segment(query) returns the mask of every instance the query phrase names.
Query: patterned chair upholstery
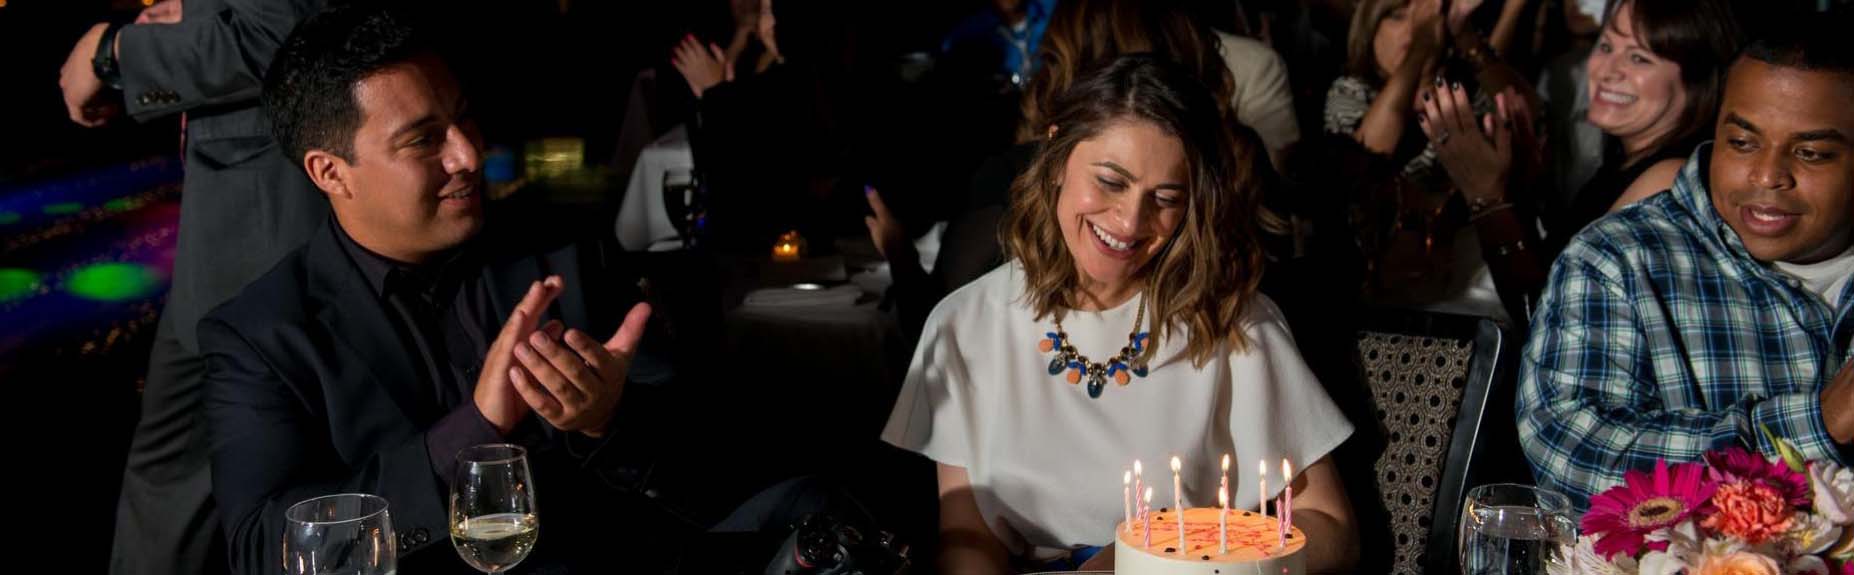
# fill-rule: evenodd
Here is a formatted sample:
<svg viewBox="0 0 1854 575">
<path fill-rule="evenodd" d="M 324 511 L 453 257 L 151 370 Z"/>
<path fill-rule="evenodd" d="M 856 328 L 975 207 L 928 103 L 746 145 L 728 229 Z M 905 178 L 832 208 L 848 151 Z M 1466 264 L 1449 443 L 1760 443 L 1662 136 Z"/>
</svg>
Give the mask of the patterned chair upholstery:
<svg viewBox="0 0 1854 575">
<path fill-rule="evenodd" d="M 1381 503 L 1389 521 L 1389 537 L 1393 562 L 1385 572 L 1401 575 L 1456 572 L 1456 531 L 1463 496 L 1470 486 L 1502 480 L 1525 480 L 1523 460 L 1519 458 L 1512 408 L 1511 360 L 1517 347 L 1507 340 L 1499 326 L 1489 319 L 1402 310 L 1373 310 L 1356 335 L 1360 372 L 1368 388 L 1384 446 L 1374 465 Z M 1362 526 L 1367 531 L 1379 526 Z"/>
</svg>

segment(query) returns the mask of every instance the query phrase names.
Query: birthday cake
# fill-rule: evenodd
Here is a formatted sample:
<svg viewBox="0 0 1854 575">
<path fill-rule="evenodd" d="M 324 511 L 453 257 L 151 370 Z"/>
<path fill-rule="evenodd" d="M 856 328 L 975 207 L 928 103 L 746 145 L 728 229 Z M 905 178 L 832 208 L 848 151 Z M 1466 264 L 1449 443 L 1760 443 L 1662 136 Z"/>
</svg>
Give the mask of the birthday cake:
<svg viewBox="0 0 1854 575">
<path fill-rule="evenodd" d="M 1306 542 L 1304 532 L 1292 527 L 1286 537 L 1280 536 L 1280 523 L 1277 518 L 1249 511 L 1229 510 L 1226 526 L 1220 526 L 1217 508 L 1192 508 L 1184 511 L 1184 537 L 1180 540 L 1177 513 L 1163 509 L 1152 511 L 1148 521 L 1135 520 L 1119 525 L 1116 531 L 1115 573 L 1125 575 L 1302 575 L 1305 571 L 1302 551 Z M 1226 547 L 1219 548 L 1219 533 L 1226 533 Z"/>
</svg>

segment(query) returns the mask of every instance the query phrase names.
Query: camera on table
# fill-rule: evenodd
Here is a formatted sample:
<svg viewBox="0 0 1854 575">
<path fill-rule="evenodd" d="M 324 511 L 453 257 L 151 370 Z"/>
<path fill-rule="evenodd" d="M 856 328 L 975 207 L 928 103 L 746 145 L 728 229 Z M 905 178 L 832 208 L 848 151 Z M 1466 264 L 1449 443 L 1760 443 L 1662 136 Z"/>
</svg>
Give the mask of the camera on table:
<svg viewBox="0 0 1854 575">
<path fill-rule="evenodd" d="M 897 546 L 893 534 L 875 531 L 872 538 L 851 524 L 838 521 L 826 514 L 806 514 L 782 544 L 777 554 L 764 571 L 765 575 L 895 575 L 907 565 L 906 546 Z"/>
</svg>

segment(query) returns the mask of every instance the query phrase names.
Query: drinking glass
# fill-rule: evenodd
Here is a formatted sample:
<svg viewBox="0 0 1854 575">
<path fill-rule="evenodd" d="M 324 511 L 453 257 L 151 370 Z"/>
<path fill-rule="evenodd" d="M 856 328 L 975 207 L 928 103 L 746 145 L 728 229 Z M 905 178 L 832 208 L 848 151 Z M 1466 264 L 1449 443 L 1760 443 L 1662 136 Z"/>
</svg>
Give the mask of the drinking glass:
<svg viewBox="0 0 1854 575">
<path fill-rule="evenodd" d="M 285 511 L 286 524 L 283 545 L 284 572 L 289 575 L 391 575 L 395 573 L 397 548 L 386 500 L 378 496 L 363 494 L 339 494 L 314 498 L 297 503 Z"/>
<path fill-rule="evenodd" d="M 477 570 L 491 574 L 504 572 L 524 560 L 538 539 L 539 522 L 531 476 L 524 447 L 506 444 L 489 444 L 469 447 L 459 451 L 450 497 L 450 530 L 453 543 L 463 560 Z"/>
<path fill-rule="evenodd" d="M 1562 561 L 1576 542 L 1577 530 L 1568 498 L 1561 494 L 1531 486 L 1516 484 L 1491 484 L 1472 488 L 1465 498 L 1459 529 L 1459 553 L 1462 572 L 1466 575 L 1545 575 L 1547 565 Z"/>
</svg>

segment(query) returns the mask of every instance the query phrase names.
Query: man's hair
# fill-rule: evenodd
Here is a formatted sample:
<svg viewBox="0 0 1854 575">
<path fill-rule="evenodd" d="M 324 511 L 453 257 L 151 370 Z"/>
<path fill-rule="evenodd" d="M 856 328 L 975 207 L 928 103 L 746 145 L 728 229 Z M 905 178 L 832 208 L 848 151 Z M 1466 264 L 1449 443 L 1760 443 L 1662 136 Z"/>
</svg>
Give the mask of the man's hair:
<svg viewBox="0 0 1854 575">
<path fill-rule="evenodd" d="M 1742 57 L 1757 60 L 1770 65 L 1796 69 L 1854 75 L 1854 40 L 1846 37 L 1850 30 L 1854 30 L 1854 12 L 1844 9 L 1837 13 L 1800 19 L 1786 26 L 1782 33 L 1767 35 L 1752 42 L 1742 53 Z"/>
<path fill-rule="evenodd" d="M 363 118 L 353 90 L 361 80 L 384 69 L 409 60 L 429 50 L 405 13 L 367 2 L 333 6 L 304 21 L 292 33 L 273 60 L 264 79 L 262 103 L 275 138 L 294 163 L 299 164 L 307 152 L 318 148 L 353 162 L 352 139 Z"/>
</svg>

